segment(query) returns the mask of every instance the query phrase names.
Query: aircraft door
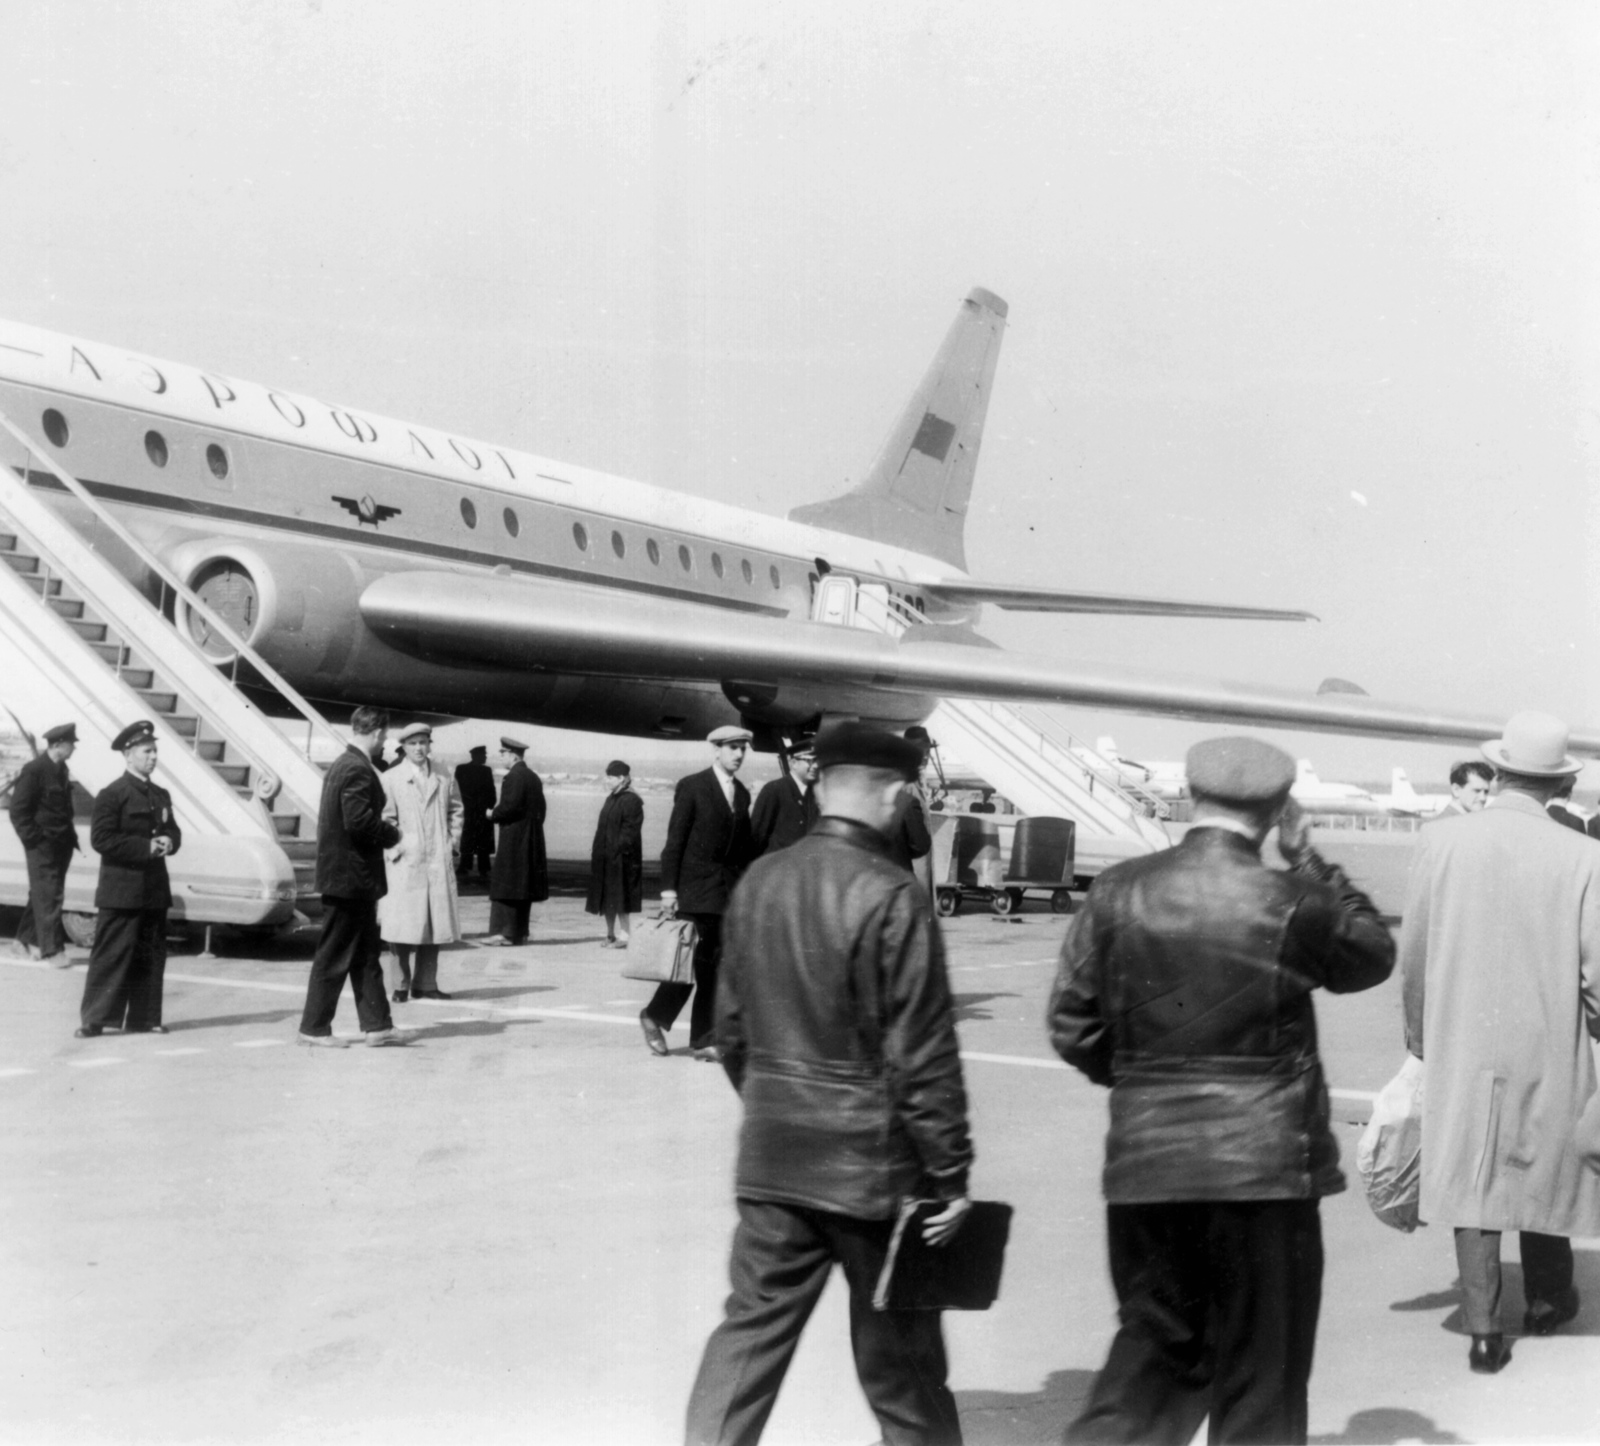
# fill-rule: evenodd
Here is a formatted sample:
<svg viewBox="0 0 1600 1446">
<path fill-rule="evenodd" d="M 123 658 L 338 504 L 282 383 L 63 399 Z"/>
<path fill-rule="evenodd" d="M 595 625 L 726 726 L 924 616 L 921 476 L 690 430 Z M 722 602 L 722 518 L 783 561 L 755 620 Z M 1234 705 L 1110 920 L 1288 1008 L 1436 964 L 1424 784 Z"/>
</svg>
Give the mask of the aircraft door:
<svg viewBox="0 0 1600 1446">
<path fill-rule="evenodd" d="M 813 612 L 813 621 L 840 626 L 850 626 L 854 621 L 856 584 L 853 579 L 835 574 L 830 574 L 821 578 L 817 586 Z"/>
</svg>

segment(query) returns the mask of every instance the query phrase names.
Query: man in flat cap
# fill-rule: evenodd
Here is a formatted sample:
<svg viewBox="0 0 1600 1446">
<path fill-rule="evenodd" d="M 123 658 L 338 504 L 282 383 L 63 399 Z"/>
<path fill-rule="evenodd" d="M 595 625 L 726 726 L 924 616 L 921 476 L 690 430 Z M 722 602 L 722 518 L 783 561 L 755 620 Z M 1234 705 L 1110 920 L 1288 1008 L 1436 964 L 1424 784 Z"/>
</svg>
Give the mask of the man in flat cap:
<svg viewBox="0 0 1600 1446">
<path fill-rule="evenodd" d="M 490 881 L 490 935 L 481 942 L 488 945 L 519 945 L 527 943 L 532 905 L 548 899 L 548 865 L 543 827 L 546 816 L 546 803 L 541 780 L 523 761 L 528 745 L 518 739 L 501 738 L 500 760 L 506 771 L 501 782 L 499 801 L 489 815 L 490 822 L 500 828 Z"/>
<path fill-rule="evenodd" d="M 490 874 L 491 857 L 494 851 L 494 827 L 488 817 L 496 802 L 496 788 L 493 772 L 486 762 L 487 747 L 480 745 L 469 749 L 469 761 L 456 765 L 455 778 L 463 809 L 463 828 L 458 866 L 458 882 L 463 888 L 471 875 L 482 885 L 487 886 Z"/>
<path fill-rule="evenodd" d="M 16 934 L 17 945 L 54 968 L 68 967 L 61 916 L 66 874 L 79 843 L 74 822 L 72 781 L 66 764 L 78 742 L 74 724 L 70 722 L 50 728 L 43 736 L 47 748 L 24 765 L 13 781 L 9 811 L 11 821 L 24 847 L 29 894 Z"/>
<path fill-rule="evenodd" d="M 627 947 L 631 934 L 631 918 L 642 906 L 642 850 L 643 802 L 631 786 L 631 771 L 626 761 L 612 760 L 604 771 L 610 789 L 601 809 L 592 846 L 586 912 L 604 916 L 607 932 L 605 947 Z"/>
<path fill-rule="evenodd" d="M 1306 824 L 1289 796 L 1297 768 L 1287 753 L 1255 739 L 1234 737 L 1196 744 L 1186 759 L 1195 821 L 1177 847 L 1119 864 L 1099 875 L 1067 933 L 1049 1006 L 1048 1031 L 1061 1057 L 1112 1092 L 1103 1178 L 1111 1275 L 1119 1302 L 1119 1329 L 1082 1413 L 1067 1429 L 1067 1441 L 1185 1443 L 1209 1411 L 1212 1442 L 1302 1443 L 1307 1437 L 1307 1399 L 1323 1271 L 1319 1197 L 1344 1189 L 1318 1050 L 1312 991 L 1352 992 L 1376 986 L 1393 971 L 1395 945 L 1370 900 L 1310 846 Z M 1289 872 L 1264 866 L 1259 851 L 1274 825 Z"/>
<path fill-rule="evenodd" d="M 170 793 L 151 781 L 158 753 L 154 723 L 143 721 L 124 727 L 111 744 L 123 756 L 125 772 L 97 795 L 92 812 L 90 842 L 101 858 L 95 901 L 97 912 L 95 934 L 81 1006 L 80 1038 L 97 1037 L 108 1027 L 120 1027 L 127 1033 L 166 1033 L 162 1020 L 167 913 L 172 903 L 166 860 L 181 846 L 181 832 L 174 815 Z"/>
<path fill-rule="evenodd" d="M 852 1345 L 861 1386 L 890 1446 L 959 1446 L 961 1435 L 937 1310 L 873 1310 L 871 1301 L 900 1205 L 910 1198 L 944 1202 L 923 1226 L 924 1239 L 941 1245 L 956 1233 L 970 1208 L 966 1185 L 972 1158 L 962 1071 L 942 942 L 927 895 L 889 855 L 888 829 L 902 787 L 920 766 L 920 749 L 890 733 L 852 722 L 830 725 L 817 736 L 820 818 L 804 839 L 756 861 L 733 892 L 726 915 L 725 956 L 715 1020 L 724 1066 L 743 1103 L 735 1186 L 739 1222 L 733 1238 L 726 1317 L 709 1339 L 688 1407 L 688 1446 L 731 1446 L 758 1441 L 807 1319 L 837 1262 L 849 1283 Z"/>
<path fill-rule="evenodd" d="M 743 765 L 753 736 L 747 728 L 724 724 L 707 735 L 714 754 L 711 767 L 678 780 L 661 861 L 663 907 L 695 922 L 697 935 L 693 961 L 694 985 L 661 983 L 639 1018 L 648 1049 L 659 1056 L 668 1054 L 666 1035 L 693 990 L 689 1043 L 696 1059 L 712 1063 L 719 1057 L 713 1040 L 714 1010 L 723 913 L 730 893 L 752 858 L 750 794 L 735 775 Z"/>
<path fill-rule="evenodd" d="M 783 775 L 766 783 L 756 796 L 751 815 L 751 824 L 754 858 L 787 847 L 805 835 L 819 816 L 814 787 L 818 774 L 814 737 L 801 734 L 787 751 L 788 768 Z"/>
<path fill-rule="evenodd" d="M 1422 1119 L 1421 1219 L 1454 1227 L 1472 1371 L 1495 1373 L 1510 1360 L 1500 1316 L 1502 1232 L 1520 1231 L 1526 1335 L 1547 1335 L 1574 1318 L 1579 1308 L 1569 1236 L 1600 1236 L 1600 1175 L 1584 1168 L 1574 1141 L 1575 1123 L 1597 1088 L 1590 1038 L 1600 1038 L 1600 851 L 1589 838 L 1553 824 L 1544 810 L 1548 799 L 1583 766 L 1567 752 L 1568 729 L 1560 720 L 1534 711 L 1511 717 L 1502 736 L 1481 749 L 1496 771 L 1496 791 L 1485 810 L 1432 825 L 1418 836 L 1404 911 L 1400 953 L 1408 1049 L 1426 1062 L 1426 1108 Z"/>
<path fill-rule="evenodd" d="M 350 983 L 366 1045 L 380 1047 L 407 1044 L 411 1036 L 394 1028 L 382 971 L 378 903 L 388 890 L 384 850 L 402 841 L 400 829 L 384 817 L 385 796 L 376 763 L 381 757 L 390 717 L 381 709 L 361 705 L 350 715 L 350 742 L 325 773 L 319 808 L 315 886 L 324 903 L 321 930 L 308 981 L 307 994 L 297 1040 L 305 1046 L 343 1048 L 348 1042 L 331 1031 L 346 978 Z"/>
</svg>

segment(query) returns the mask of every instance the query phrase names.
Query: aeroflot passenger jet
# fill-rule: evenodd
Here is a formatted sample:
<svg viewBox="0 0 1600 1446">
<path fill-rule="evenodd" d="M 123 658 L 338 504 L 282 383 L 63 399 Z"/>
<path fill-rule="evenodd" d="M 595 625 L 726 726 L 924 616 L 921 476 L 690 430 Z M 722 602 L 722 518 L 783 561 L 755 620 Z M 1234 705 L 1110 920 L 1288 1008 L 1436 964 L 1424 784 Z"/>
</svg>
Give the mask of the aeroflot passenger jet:
<svg viewBox="0 0 1600 1446">
<path fill-rule="evenodd" d="M 994 294 L 974 289 L 864 482 L 848 494 L 775 518 L 102 345 L 0 322 L 0 411 L 156 552 L 301 692 L 335 712 L 361 702 L 438 714 L 512 719 L 619 734 L 696 737 L 737 716 L 756 730 L 759 744 L 830 717 L 860 717 L 899 727 L 927 716 L 940 696 L 1039 701 L 1300 728 L 1430 739 L 1474 740 L 1498 736 L 1499 720 L 1428 712 L 1360 697 L 1312 697 L 1242 685 L 1155 676 L 1001 651 L 971 631 L 978 606 L 1179 616 L 1306 619 L 1305 613 L 1100 596 L 972 579 L 965 570 L 963 530 L 1007 308 Z M 897 635 L 811 620 L 817 591 L 849 601 L 852 582 L 909 625 Z M 97 523 L 47 468 L 9 444 L 0 453 L 73 522 L 93 533 Z M 230 647 L 198 617 L 183 620 L 221 663 Z M 1573 745 L 1600 751 L 1600 732 Z"/>
</svg>

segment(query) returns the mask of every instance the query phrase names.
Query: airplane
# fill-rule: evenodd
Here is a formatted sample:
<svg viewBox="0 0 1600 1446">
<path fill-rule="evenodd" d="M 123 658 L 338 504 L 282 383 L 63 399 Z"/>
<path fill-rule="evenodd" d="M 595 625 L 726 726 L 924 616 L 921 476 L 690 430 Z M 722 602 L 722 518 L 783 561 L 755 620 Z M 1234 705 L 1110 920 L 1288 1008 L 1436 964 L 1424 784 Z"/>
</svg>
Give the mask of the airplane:
<svg viewBox="0 0 1600 1446">
<path fill-rule="evenodd" d="M 1380 811 L 1370 791 L 1357 785 L 1320 780 L 1309 759 L 1298 759 L 1296 766 L 1296 779 L 1291 788 L 1291 796 L 1308 812 L 1323 814 L 1373 814 Z"/>
<path fill-rule="evenodd" d="M 1185 764 L 1180 760 L 1146 762 L 1123 757 L 1113 736 L 1103 735 L 1096 738 L 1094 749 L 1075 749 L 1091 766 L 1098 764 L 1109 765 L 1119 782 L 1134 784 L 1147 793 L 1168 802 L 1188 798 Z"/>
<path fill-rule="evenodd" d="M 1449 794 L 1418 794 L 1411 783 L 1406 768 L 1397 766 L 1392 769 L 1390 793 L 1374 795 L 1375 801 L 1393 814 L 1410 817 L 1429 817 L 1443 809 L 1451 800 Z"/>
<path fill-rule="evenodd" d="M 0 322 L 0 407 L 2 460 L 90 537 L 105 529 L 52 470 L 61 467 L 143 542 L 298 690 L 334 717 L 362 702 L 437 717 L 488 717 L 624 735 L 699 738 L 719 724 L 742 719 L 764 749 L 827 718 L 856 717 L 897 728 L 924 720 L 942 696 L 1053 703 L 1225 722 L 1415 739 L 1475 742 L 1499 736 L 1500 719 L 1385 703 L 1356 693 L 1306 695 L 1254 685 L 1175 677 L 998 649 L 973 630 L 980 608 L 1311 622 L 1305 611 L 1103 595 L 971 576 L 962 537 L 1008 306 L 992 292 L 973 289 L 863 482 L 842 496 L 793 508 L 785 520 L 273 388 L 14 323 Z M 232 661 L 233 644 L 180 603 L 178 620 L 222 667 Z M 143 566 L 107 539 L 104 551 L 158 599 Z M 1573 749 L 1600 753 L 1600 731 L 1574 730 Z M 870 604 L 883 616 L 882 628 L 859 625 Z"/>
</svg>

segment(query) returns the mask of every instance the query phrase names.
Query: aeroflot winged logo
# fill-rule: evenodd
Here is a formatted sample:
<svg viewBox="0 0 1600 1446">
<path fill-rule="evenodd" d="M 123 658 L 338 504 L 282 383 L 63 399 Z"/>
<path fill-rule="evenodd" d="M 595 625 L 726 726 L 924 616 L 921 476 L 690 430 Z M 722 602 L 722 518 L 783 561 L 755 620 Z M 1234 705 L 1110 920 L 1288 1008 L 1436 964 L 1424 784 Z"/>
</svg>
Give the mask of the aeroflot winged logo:
<svg viewBox="0 0 1600 1446">
<path fill-rule="evenodd" d="M 381 523 L 401 514 L 402 509 L 393 506 L 378 504 L 368 495 L 364 495 L 359 501 L 334 495 L 331 499 L 358 519 L 358 525 L 372 525 L 376 529 Z"/>
</svg>

